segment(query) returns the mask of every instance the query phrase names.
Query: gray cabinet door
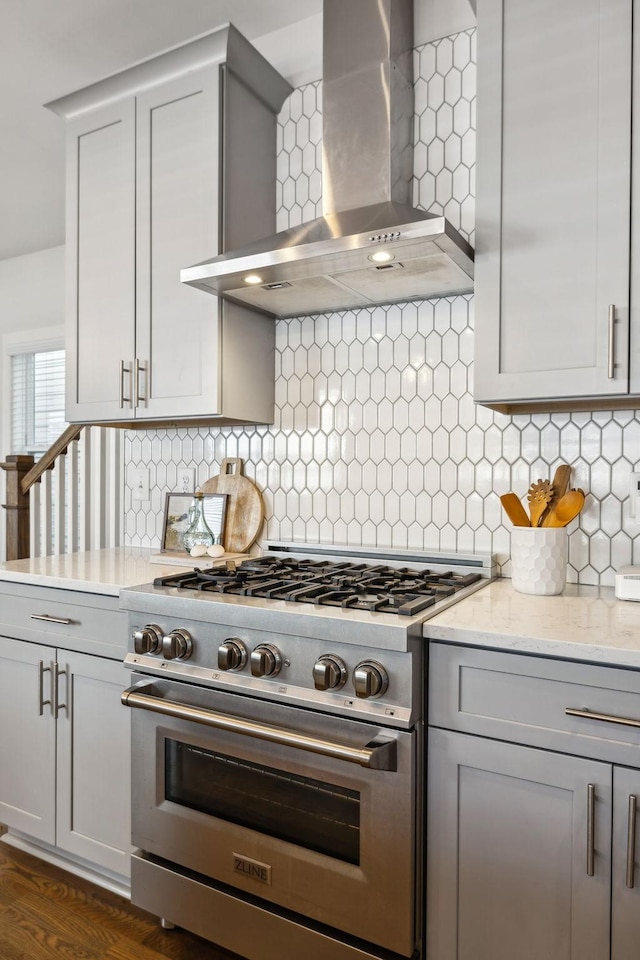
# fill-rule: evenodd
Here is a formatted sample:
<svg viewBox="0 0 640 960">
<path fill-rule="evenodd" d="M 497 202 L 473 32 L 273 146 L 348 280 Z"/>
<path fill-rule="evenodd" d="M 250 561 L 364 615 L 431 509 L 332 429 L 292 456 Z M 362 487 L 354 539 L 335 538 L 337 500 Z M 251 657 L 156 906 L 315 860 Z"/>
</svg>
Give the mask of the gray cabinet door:
<svg viewBox="0 0 640 960">
<path fill-rule="evenodd" d="M 220 190 L 219 145 L 219 66 L 213 66 L 160 85 L 137 95 L 137 214 L 136 267 L 137 301 L 135 401 L 137 419 L 213 415 L 220 413 L 218 358 L 219 338 L 217 299 L 180 282 L 180 269 L 218 254 L 218 206 Z"/>
<path fill-rule="evenodd" d="M 67 366 L 67 421 L 91 422 L 131 419 L 132 400 L 135 322 L 135 99 L 129 98 L 94 111 L 70 122 L 67 129 L 67 325 L 66 344 Z"/>
<path fill-rule="evenodd" d="M 58 738 L 57 846 L 98 866 L 125 877 L 130 875 L 131 830 L 130 745 L 130 711 L 122 706 L 120 696 L 130 679 L 129 673 L 120 662 L 60 650 Z"/>
<path fill-rule="evenodd" d="M 436 960 L 607 960 L 610 948 L 611 838 L 611 765 L 453 732 L 430 729 L 428 745 L 427 928 L 427 957 Z M 593 876 L 588 872 L 590 784 L 593 798 Z"/>
<path fill-rule="evenodd" d="M 612 869 L 612 960 L 636 960 L 640 952 L 640 771 L 614 766 L 613 856 Z"/>
<path fill-rule="evenodd" d="M 0 822 L 39 840 L 53 844 L 55 840 L 56 724 L 52 709 L 52 687 L 56 649 L 0 637 L 0 770 Z"/>
<path fill-rule="evenodd" d="M 478 0 L 477 213 L 476 244 L 474 393 L 476 401 L 491 403 L 573 397 L 600 397 L 626 394 L 629 387 L 629 277 L 631 89 L 631 0 L 535 0 Z"/>
</svg>

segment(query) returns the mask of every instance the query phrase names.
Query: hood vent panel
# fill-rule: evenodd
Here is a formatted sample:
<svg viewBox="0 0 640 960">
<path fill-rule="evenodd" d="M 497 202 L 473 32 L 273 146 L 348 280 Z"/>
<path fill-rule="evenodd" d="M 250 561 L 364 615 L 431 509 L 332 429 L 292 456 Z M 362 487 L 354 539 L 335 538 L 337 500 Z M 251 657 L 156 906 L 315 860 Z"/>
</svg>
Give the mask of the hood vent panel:
<svg viewBox="0 0 640 960">
<path fill-rule="evenodd" d="M 323 217 L 181 271 L 182 281 L 230 300 L 279 317 L 301 316 L 389 303 L 468 293 L 473 291 L 473 250 L 444 217 L 431 215 L 409 205 L 412 176 L 412 142 L 413 90 L 411 72 L 413 52 L 413 0 L 324 0 L 323 137 Z M 395 269 L 379 269 L 382 263 L 371 256 L 384 250 Z"/>
</svg>

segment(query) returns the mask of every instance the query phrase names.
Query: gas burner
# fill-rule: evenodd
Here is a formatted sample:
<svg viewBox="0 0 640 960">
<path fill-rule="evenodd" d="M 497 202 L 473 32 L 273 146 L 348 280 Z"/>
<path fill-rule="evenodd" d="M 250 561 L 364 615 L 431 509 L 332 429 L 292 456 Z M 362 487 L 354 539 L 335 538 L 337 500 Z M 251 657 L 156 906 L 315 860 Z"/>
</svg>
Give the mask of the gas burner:
<svg viewBox="0 0 640 960">
<path fill-rule="evenodd" d="M 369 591 L 361 591 L 335 590 L 321 595 L 315 600 L 316 604 L 342 607 L 346 609 L 374 612 L 392 613 L 404 616 L 415 616 L 423 610 L 435 604 L 436 600 L 435 594 L 422 593 L 414 594 L 403 591 L 372 596 Z"/>
</svg>

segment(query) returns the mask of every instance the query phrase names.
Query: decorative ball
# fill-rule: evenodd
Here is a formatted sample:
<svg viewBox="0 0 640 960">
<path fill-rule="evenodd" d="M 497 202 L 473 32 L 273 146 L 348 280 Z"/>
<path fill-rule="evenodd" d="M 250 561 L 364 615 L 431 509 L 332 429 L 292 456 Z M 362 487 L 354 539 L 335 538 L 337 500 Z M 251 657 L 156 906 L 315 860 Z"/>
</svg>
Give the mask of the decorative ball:
<svg viewBox="0 0 640 960">
<path fill-rule="evenodd" d="M 207 548 L 207 553 L 209 557 L 216 558 L 220 557 L 224 555 L 225 551 L 224 547 L 220 544 L 213 544 Z"/>
<path fill-rule="evenodd" d="M 207 555 L 207 546 L 200 544 L 195 544 L 191 549 L 189 554 L 193 557 L 201 557 Z"/>
</svg>

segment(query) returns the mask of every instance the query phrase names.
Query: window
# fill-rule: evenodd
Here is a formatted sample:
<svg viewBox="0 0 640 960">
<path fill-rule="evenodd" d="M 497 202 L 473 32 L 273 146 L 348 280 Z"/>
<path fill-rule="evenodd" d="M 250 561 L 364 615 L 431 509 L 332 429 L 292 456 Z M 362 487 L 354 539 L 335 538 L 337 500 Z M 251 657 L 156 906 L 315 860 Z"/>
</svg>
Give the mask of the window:
<svg viewBox="0 0 640 960">
<path fill-rule="evenodd" d="M 45 349 L 14 353 L 10 357 L 10 396 L 11 400 L 10 443 L 11 452 L 15 454 L 32 454 L 37 460 L 62 433 L 66 425 L 64 414 L 65 390 L 65 354 L 63 349 Z"/>
<path fill-rule="evenodd" d="M 64 431 L 64 328 L 59 325 L 52 325 L 45 328 L 34 328 L 3 334 L 1 338 L 0 417 L 0 438 L 3 457 L 16 454 L 32 454 L 36 461 Z M 5 511 L 0 509 L 0 556 L 5 554 Z M 1 485 L 4 492 L 4 476 Z"/>
</svg>

